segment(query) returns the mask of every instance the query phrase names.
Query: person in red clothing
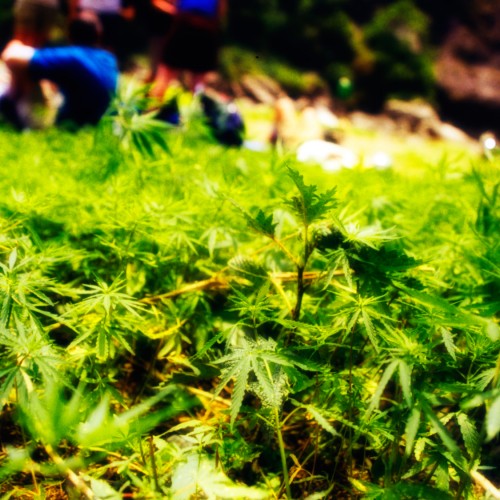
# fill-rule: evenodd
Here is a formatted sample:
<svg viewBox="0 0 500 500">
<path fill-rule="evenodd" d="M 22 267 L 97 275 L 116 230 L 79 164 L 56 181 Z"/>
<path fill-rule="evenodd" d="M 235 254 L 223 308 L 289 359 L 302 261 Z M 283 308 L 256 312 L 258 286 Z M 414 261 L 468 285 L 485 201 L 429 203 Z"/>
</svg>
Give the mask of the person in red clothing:
<svg viewBox="0 0 500 500">
<path fill-rule="evenodd" d="M 150 95 L 158 100 L 160 107 L 156 117 L 174 125 L 180 124 L 179 106 L 175 97 L 167 102 L 163 102 L 166 90 L 174 80 L 180 82 L 197 95 L 206 123 L 215 139 L 228 146 L 239 146 L 243 143 L 244 125 L 242 117 L 231 99 L 213 90 L 205 89 L 208 74 L 217 69 L 219 49 L 221 44 L 222 28 L 227 15 L 227 0 L 152 0 L 153 6 L 160 12 L 169 15 L 169 28 L 158 52 L 159 56 Z"/>
<path fill-rule="evenodd" d="M 164 39 L 152 88 L 151 95 L 161 100 L 166 90 L 172 81 L 182 79 L 187 85 L 189 89 L 193 90 L 203 85 L 207 74 L 216 69 L 218 61 L 218 54 L 220 46 L 222 26 L 227 13 L 227 0 L 152 0 L 153 6 L 160 11 L 170 15 L 172 20 Z"/>
</svg>

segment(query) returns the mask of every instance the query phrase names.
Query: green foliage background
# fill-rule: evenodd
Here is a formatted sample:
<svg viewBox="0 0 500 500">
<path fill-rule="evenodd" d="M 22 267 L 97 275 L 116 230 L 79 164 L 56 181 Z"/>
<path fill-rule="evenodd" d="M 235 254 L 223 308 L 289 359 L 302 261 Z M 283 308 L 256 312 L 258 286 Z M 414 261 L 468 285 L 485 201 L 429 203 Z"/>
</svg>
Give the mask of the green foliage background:
<svg viewBox="0 0 500 500">
<path fill-rule="evenodd" d="M 355 92 L 350 103 L 376 110 L 389 97 L 407 98 L 417 96 L 433 99 L 434 81 L 432 66 L 433 45 L 431 41 L 432 17 L 437 11 L 435 4 L 428 10 L 423 12 L 418 2 L 410 0 L 400 0 L 396 2 L 335 0 L 309 1 L 293 1 L 253 2 L 243 1 L 232 5 L 230 21 L 228 27 L 230 39 L 253 50 L 263 58 L 278 57 L 300 68 L 319 72 L 335 93 L 339 78 L 348 77 L 354 82 Z"/>
</svg>

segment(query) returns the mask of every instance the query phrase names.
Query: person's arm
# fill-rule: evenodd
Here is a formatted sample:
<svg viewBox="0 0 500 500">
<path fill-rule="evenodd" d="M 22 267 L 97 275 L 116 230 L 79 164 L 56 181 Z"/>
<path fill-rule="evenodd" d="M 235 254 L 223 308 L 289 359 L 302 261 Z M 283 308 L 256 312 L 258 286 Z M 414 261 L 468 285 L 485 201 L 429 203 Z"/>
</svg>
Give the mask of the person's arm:
<svg viewBox="0 0 500 500">
<path fill-rule="evenodd" d="M 9 69 L 13 72 L 17 72 L 25 70 L 28 68 L 29 64 L 35 53 L 35 49 L 32 47 L 24 44 L 17 40 L 12 40 L 5 48 L 1 55 L 1 58 Z"/>
</svg>

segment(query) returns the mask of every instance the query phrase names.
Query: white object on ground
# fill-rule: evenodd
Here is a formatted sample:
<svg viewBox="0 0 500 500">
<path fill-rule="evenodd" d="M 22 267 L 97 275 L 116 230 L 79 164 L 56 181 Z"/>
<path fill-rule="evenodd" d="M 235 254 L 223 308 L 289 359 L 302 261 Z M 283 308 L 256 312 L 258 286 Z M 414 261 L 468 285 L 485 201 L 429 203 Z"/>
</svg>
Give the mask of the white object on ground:
<svg viewBox="0 0 500 500">
<path fill-rule="evenodd" d="M 298 161 L 306 163 L 315 163 L 321 165 L 324 170 L 331 172 L 338 171 L 342 168 L 352 168 L 358 164 L 359 160 L 356 154 L 349 149 L 329 141 L 319 140 L 311 140 L 301 143 L 297 149 L 296 156 Z"/>
<path fill-rule="evenodd" d="M 383 151 L 377 151 L 370 156 L 367 160 L 367 166 L 372 167 L 378 170 L 385 170 L 390 169 L 393 165 L 393 161 L 390 155 Z"/>
<path fill-rule="evenodd" d="M 491 137 L 489 137 L 485 139 L 483 143 L 484 148 L 488 150 L 493 150 L 496 146 L 496 142 L 495 138 Z"/>
<path fill-rule="evenodd" d="M 269 145 L 266 143 L 261 141 L 255 140 L 245 140 L 243 143 L 243 147 L 249 150 L 255 151 L 258 152 L 264 152 L 269 150 Z"/>
<path fill-rule="evenodd" d="M 318 106 L 316 109 L 317 117 L 321 125 L 327 129 L 331 129 L 330 130 L 338 128 L 339 124 L 339 120 L 337 116 L 325 106 Z"/>
</svg>

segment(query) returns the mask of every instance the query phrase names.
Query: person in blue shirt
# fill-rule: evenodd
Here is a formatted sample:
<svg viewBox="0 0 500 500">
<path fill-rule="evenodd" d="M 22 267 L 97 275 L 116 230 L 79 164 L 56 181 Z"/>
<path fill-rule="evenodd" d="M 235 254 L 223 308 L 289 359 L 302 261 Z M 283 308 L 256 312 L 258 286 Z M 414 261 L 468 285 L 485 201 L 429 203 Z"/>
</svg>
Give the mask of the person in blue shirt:
<svg viewBox="0 0 500 500">
<path fill-rule="evenodd" d="M 79 126 L 97 123 L 106 111 L 116 90 L 118 75 L 118 68 L 115 56 L 98 47 L 100 35 L 100 25 L 95 15 L 83 12 L 79 17 L 71 22 L 69 28 L 70 46 L 36 49 L 17 40 L 10 41 L 1 56 L 11 73 L 11 85 L 4 97 L 0 99 L 0 110 L 12 122 L 20 128 L 25 128 L 16 110 L 16 104 L 23 98 L 23 90 L 30 81 L 48 80 L 57 86 L 63 97 L 63 103 L 58 111 L 56 123 L 70 121 Z"/>
</svg>

